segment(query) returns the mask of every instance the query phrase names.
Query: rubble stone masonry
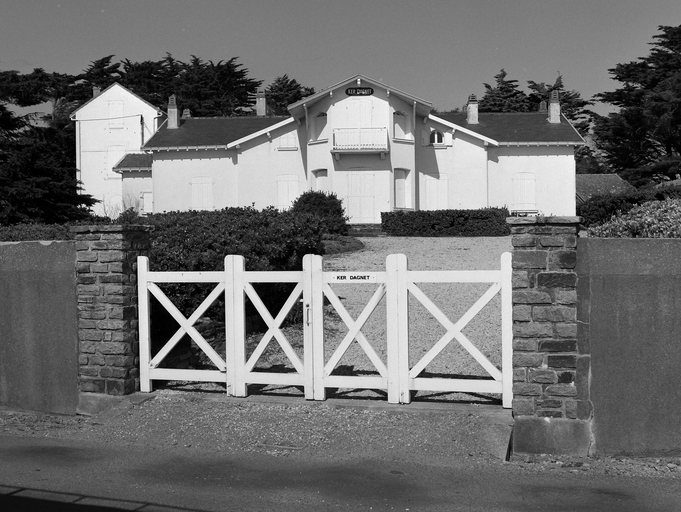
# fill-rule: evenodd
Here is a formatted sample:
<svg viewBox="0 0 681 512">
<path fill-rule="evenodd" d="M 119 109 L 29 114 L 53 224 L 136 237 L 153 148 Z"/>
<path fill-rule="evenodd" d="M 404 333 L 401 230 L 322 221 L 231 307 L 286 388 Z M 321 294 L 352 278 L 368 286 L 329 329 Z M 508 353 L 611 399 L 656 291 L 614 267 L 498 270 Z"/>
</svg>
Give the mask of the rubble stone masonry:
<svg viewBox="0 0 681 512">
<path fill-rule="evenodd" d="M 137 255 L 147 255 L 150 247 L 149 226 L 94 225 L 90 226 L 76 226 L 71 228 L 76 241 L 76 266 L 79 354 L 79 391 L 112 395 L 130 394 L 139 389 L 138 330 L 136 265 Z"/>
<path fill-rule="evenodd" d="M 561 418 L 576 420 L 590 420 L 592 412 L 589 391 L 590 357 L 578 344 L 577 329 L 577 275 L 575 269 L 579 217 L 522 217 L 508 219 L 512 231 L 513 257 L 513 350 L 514 391 L 513 410 L 514 417 Z"/>
</svg>

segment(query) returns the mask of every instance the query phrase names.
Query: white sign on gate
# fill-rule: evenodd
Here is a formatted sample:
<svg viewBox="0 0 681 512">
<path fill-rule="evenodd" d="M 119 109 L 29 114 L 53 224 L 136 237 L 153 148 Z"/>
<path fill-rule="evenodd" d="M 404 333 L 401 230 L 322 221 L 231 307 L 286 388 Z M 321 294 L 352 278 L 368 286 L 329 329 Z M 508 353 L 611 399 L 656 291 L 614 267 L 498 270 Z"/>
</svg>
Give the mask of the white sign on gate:
<svg viewBox="0 0 681 512">
<path fill-rule="evenodd" d="M 349 284 L 356 283 L 374 283 L 378 282 L 377 275 L 376 273 L 327 273 L 327 282 L 334 283 L 345 283 Z"/>
</svg>

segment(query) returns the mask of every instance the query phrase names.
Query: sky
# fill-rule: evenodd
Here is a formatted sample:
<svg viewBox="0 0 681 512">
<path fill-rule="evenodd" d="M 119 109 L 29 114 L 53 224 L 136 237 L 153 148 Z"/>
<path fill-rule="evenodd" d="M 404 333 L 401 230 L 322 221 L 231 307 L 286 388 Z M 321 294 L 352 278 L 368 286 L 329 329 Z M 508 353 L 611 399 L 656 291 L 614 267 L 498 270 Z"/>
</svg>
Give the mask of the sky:
<svg viewBox="0 0 681 512">
<path fill-rule="evenodd" d="M 2 0 L 0 19 L 0 69 L 28 72 L 39 66 L 49 72 L 78 74 L 93 61 L 113 53 L 115 60 L 160 60 L 168 53 L 185 62 L 193 55 L 216 62 L 236 57 L 253 79 L 262 80 L 264 87 L 283 74 L 319 91 L 359 73 L 432 103 L 436 109 L 447 110 L 463 106 L 469 94 L 484 95 L 484 83 L 494 84 L 494 76 L 503 68 L 526 90 L 527 80 L 552 83 L 560 73 L 567 89 L 579 91 L 585 99 L 618 86 L 608 75 L 608 68 L 647 55 L 659 25 L 681 26 L 681 4 L 676 0 L 221 0 Z M 605 113 L 605 106 L 595 110 Z"/>
</svg>

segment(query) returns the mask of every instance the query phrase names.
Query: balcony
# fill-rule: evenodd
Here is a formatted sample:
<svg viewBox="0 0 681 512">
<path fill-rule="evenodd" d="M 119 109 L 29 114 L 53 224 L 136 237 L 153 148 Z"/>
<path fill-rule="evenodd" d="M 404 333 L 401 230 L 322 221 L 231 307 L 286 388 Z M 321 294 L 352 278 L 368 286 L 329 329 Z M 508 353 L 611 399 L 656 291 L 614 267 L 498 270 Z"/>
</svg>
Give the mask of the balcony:
<svg viewBox="0 0 681 512">
<path fill-rule="evenodd" d="M 335 154 L 337 159 L 343 153 L 380 153 L 382 159 L 389 150 L 387 128 L 339 128 L 333 130 L 333 146 L 331 152 Z"/>
</svg>

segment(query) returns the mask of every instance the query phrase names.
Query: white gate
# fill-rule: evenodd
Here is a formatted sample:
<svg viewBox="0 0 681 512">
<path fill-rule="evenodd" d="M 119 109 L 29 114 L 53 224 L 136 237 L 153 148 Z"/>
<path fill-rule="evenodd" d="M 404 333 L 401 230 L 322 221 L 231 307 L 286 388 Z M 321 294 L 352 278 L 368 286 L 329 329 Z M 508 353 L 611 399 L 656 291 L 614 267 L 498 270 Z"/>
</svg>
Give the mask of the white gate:
<svg viewBox="0 0 681 512">
<path fill-rule="evenodd" d="M 499 270 L 479 271 L 408 271 L 406 255 L 388 255 L 385 272 L 323 272 L 321 256 L 309 255 L 304 256 L 302 271 L 280 272 L 245 271 L 243 256 L 226 256 L 224 271 L 206 272 L 150 272 L 147 257 L 138 257 L 140 352 L 140 387 L 143 392 L 151 392 L 152 380 L 171 380 L 225 382 L 228 395 L 247 396 L 247 384 L 286 385 L 303 386 L 306 399 L 325 400 L 327 388 L 386 389 L 389 403 L 410 403 L 412 390 L 431 390 L 446 392 L 501 393 L 504 408 L 510 408 L 512 400 L 512 340 L 511 253 L 503 253 Z M 501 302 L 501 366 L 497 367 L 462 333 L 467 324 L 498 294 Z M 456 320 L 449 319 L 419 287 L 419 283 L 487 283 L 489 287 L 468 311 Z M 409 296 L 417 300 L 447 331 L 412 367 L 409 360 Z M 436 378 L 420 376 L 426 368 L 453 341 L 459 343 L 490 376 L 485 378 Z M 198 308 L 186 318 L 165 295 L 156 283 L 214 283 L 215 287 Z M 159 368 L 160 364 L 184 335 L 188 335 L 215 365 L 215 370 Z M 225 297 L 225 354 L 218 354 L 193 326 L 223 292 Z M 150 343 L 150 295 L 154 296 L 179 324 L 179 329 L 152 358 Z M 364 283 L 375 287 L 374 293 L 357 318 L 353 318 L 330 285 L 345 283 Z M 375 367 L 377 375 L 331 375 L 344 354 L 355 340 Z M 382 359 L 363 333 L 362 328 L 384 297 L 386 304 L 386 360 Z M 252 283 L 294 283 L 294 289 L 276 316 L 272 316 L 254 288 Z M 324 297 L 328 300 L 349 331 L 329 358 L 325 358 Z M 277 342 L 293 367 L 293 373 L 274 373 L 253 371 L 269 342 Z M 303 299 L 303 358 L 299 357 L 282 330 L 282 325 L 293 306 Z M 247 296 L 268 327 L 251 356 L 247 359 L 245 305 Z"/>
</svg>

